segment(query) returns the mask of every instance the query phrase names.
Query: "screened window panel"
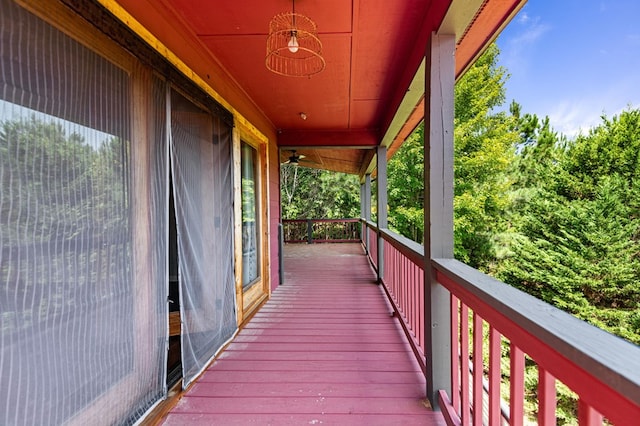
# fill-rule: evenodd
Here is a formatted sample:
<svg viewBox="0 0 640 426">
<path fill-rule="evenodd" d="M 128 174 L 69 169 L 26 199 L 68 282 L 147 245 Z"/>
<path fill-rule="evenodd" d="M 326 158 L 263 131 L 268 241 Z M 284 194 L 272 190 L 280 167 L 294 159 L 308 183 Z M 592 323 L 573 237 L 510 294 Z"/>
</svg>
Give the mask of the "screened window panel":
<svg viewBox="0 0 640 426">
<path fill-rule="evenodd" d="M 181 342 L 183 373 L 183 384 L 185 388 L 200 374 L 215 354 L 234 333 L 237 328 L 235 309 L 234 269 L 233 260 L 233 200 L 232 195 L 231 128 L 209 112 L 198 107 L 177 92 L 173 92 L 171 98 L 171 158 L 178 244 L 178 269 L 180 286 Z"/>
<path fill-rule="evenodd" d="M 132 160 L 155 150 L 140 150 L 135 146 L 131 115 L 133 84 L 131 75 L 8 0 L 0 0 L 0 384 L 0 425 L 61 424 L 72 420 L 86 424 L 132 424 L 165 394 L 166 293 L 159 276 L 150 273 L 146 282 L 140 284 L 135 276 L 136 262 L 161 268 L 167 257 L 136 249 L 139 240 L 150 238 L 139 233 L 133 203 Z M 161 184 L 166 181 L 166 165 L 157 171 L 158 191 L 150 196 L 149 216 L 160 219 L 164 216 Z M 148 133 L 163 127 L 163 123 L 150 123 Z M 158 100 L 146 99 L 149 106 L 157 105 Z"/>
</svg>

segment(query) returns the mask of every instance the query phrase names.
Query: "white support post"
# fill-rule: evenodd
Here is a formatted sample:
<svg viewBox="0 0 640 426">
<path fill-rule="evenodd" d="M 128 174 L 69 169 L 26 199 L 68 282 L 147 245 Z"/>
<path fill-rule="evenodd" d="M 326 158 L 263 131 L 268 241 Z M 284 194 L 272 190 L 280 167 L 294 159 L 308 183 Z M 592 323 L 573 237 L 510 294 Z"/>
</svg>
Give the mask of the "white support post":
<svg viewBox="0 0 640 426">
<path fill-rule="evenodd" d="M 427 375 L 427 396 L 434 408 L 438 408 L 438 390 L 445 390 L 451 398 L 452 393 L 451 374 L 451 360 L 450 296 L 448 291 L 436 281 L 431 259 L 436 258 L 453 258 L 453 142 L 455 63 L 455 36 L 432 34 L 426 53 L 426 67 L 425 138 L 424 151 L 425 165 L 425 200 L 424 217 L 425 279 L 425 336 Z"/>
<path fill-rule="evenodd" d="M 386 229 L 388 225 L 387 214 L 387 165 L 386 152 L 387 150 L 385 146 L 377 146 L 377 220 L 378 230 Z M 378 242 L 377 246 L 378 262 L 377 268 L 378 276 L 378 283 L 382 283 L 384 278 L 384 241 L 379 231 L 378 234 Z"/>
</svg>

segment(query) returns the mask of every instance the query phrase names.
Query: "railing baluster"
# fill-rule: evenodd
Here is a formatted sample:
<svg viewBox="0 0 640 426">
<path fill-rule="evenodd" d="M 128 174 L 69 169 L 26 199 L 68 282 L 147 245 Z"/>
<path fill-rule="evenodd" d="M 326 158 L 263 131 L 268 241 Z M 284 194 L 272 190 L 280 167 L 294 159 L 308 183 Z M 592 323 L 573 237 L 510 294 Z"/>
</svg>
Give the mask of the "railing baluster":
<svg viewBox="0 0 640 426">
<path fill-rule="evenodd" d="M 284 243 L 300 243 L 305 242 L 309 243 L 320 242 L 360 242 L 365 243 L 363 236 L 360 232 L 360 223 L 359 219 L 311 219 L 283 219 L 282 223 L 284 230 Z"/>
<path fill-rule="evenodd" d="M 601 426 L 603 421 L 603 416 L 591 406 L 582 400 L 584 399 L 579 399 L 578 404 L 578 424 L 581 426 Z"/>
<path fill-rule="evenodd" d="M 413 298 L 414 312 L 413 321 L 415 325 L 415 329 L 416 337 L 420 335 L 420 330 L 419 311 L 420 307 L 419 300 L 420 295 L 419 292 L 419 281 L 417 278 L 416 266 L 411 262 L 411 282 L 414 283 L 413 290 Z"/>
<path fill-rule="evenodd" d="M 538 374 L 539 378 L 538 385 L 538 422 L 540 426 L 555 426 L 556 422 L 556 403 L 557 399 L 555 383 L 555 378 L 542 367 L 538 366 Z"/>
<path fill-rule="evenodd" d="M 420 319 L 419 323 L 421 324 L 420 339 L 420 345 L 424 354 L 425 348 L 425 331 L 426 333 L 425 327 L 427 326 L 425 323 L 425 300 L 424 300 L 426 288 L 425 287 L 424 273 L 422 273 L 422 269 L 420 269 L 419 283 L 420 285 L 420 295 L 419 299 L 420 303 L 420 307 L 419 311 L 420 315 Z"/>
<path fill-rule="evenodd" d="M 483 425 L 483 395 L 484 397 L 483 385 L 483 320 L 478 314 L 474 312 L 473 317 L 473 425 Z"/>
<path fill-rule="evenodd" d="M 640 405 L 637 397 L 638 381 L 630 381 L 638 375 L 626 366 L 627 362 L 603 366 L 601 361 L 584 353 L 571 353 L 567 348 L 576 347 L 611 354 L 610 350 L 583 345 L 575 337 L 564 334 L 551 343 L 545 334 L 557 335 L 556 325 L 543 314 L 547 308 L 555 313 L 553 319 L 567 315 L 453 259 L 431 259 L 436 270 L 438 282 L 450 291 L 451 325 L 451 369 L 452 391 L 451 398 L 445 398 L 447 412 L 461 413 L 460 423 L 502 425 L 509 416 L 513 424 L 522 424 L 524 420 L 524 380 L 525 354 L 538 364 L 539 372 L 538 405 L 538 423 L 544 426 L 556 424 L 556 380 L 563 382 L 580 395 L 585 395 L 593 407 L 583 401 L 580 402 L 579 418 L 582 424 L 601 426 L 603 415 L 615 424 L 630 424 L 628 420 L 640 418 Z M 379 230 L 367 222 L 363 224 L 368 233 L 379 234 L 396 272 L 385 277 L 385 290 L 400 314 L 403 327 L 418 360 L 424 370 L 425 327 L 431 326 L 425 320 L 425 293 L 423 248 L 415 243 L 384 229 Z M 511 343 L 510 378 L 510 408 L 503 408 L 501 394 L 501 360 L 502 336 L 500 330 Z M 598 333 L 592 333 L 590 328 L 567 316 L 564 321 L 575 329 L 583 330 L 585 334 L 610 343 L 622 353 L 634 353 L 632 346 L 625 346 Z M 473 336 L 472 377 L 469 371 L 468 324 L 461 324 L 461 317 L 467 318 L 466 310 L 473 310 Z M 485 381 L 483 334 L 486 323 L 489 328 L 489 373 L 488 388 Z M 621 372 L 620 383 L 613 381 L 601 372 L 606 367 Z M 373 245 L 378 243 L 377 238 L 372 238 L 371 256 L 375 265 L 377 252 Z M 629 365 L 637 365 L 638 357 L 627 359 Z M 540 315 L 528 307 L 543 306 Z"/>
<path fill-rule="evenodd" d="M 524 370 L 525 362 L 524 353 L 515 344 L 511 343 L 510 348 L 510 425 L 515 426 L 522 426 L 524 417 Z"/>
<path fill-rule="evenodd" d="M 410 321 L 411 315 L 409 299 L 408 291 L 408 287 L 409 283 L 408 283 L 406 271 L 407 271 L 407 262 L 406 258 L 403 258 L 399 256 L 399 261 L 402 265 L 402 269 L 403 273 L 402 275 L 401 282 L 403 297 L 402 304 L 405 308 L 404 309 L 407 321 Z M 411 323 L 409 323 L 409 327 L 411 330 Z"/>
<path fill-rule="evenodd" d="M 501 335 L 495 328 L 490 326 L 489 331 L 489 425 L 497 425 L 501 424 L 501 412 L 500 408 L 501 398 L 500 390 L 501 374 Z"/>
<path fill-rule="evenodd" d="M 469 357 L 470 353 L 469 348 L 469 313 L 468 308 L 464 303 L 460 303 L 460 342 L 461 352 L 460 356 L 461 376 L 461 414 L 462 426 L 466 426 L 470 425 L 469 380 L 470 376 L 469 367 Z"/>
<path fill-rule="evenodd" d="M 460 413 L 460 383 L 459 379 L 460 369 L 459 334 L 459 309 L 458 300 L 452 293 L 450 297 L 451 327 L 451 368 L 452 372 L 451 376 L 452 384 L 452 402 L 455 412 Z"/>
</svg>

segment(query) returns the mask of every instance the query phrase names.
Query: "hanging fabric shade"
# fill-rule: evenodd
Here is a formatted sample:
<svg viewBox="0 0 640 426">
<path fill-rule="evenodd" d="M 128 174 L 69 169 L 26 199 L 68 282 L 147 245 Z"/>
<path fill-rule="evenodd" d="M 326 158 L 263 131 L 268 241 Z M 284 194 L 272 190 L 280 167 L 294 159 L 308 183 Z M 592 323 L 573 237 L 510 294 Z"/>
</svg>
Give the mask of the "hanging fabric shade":
<svg viewBox="0 0 640 426">
<path fill-rule="evenodd" d="M 316 25 L 310 18 L 295 12 L 295 4 L 292 12 L 287 12 L 276 15 L 271 21 L 269 27 L 269 34 L 267 41 L 266 67 L 271 71 L 281 75 L 299 77 L 311 76 L 320 72 L 325 68 L 325 61 L 322 55 L 322 44 L 318 38 Z"/>
</svg>

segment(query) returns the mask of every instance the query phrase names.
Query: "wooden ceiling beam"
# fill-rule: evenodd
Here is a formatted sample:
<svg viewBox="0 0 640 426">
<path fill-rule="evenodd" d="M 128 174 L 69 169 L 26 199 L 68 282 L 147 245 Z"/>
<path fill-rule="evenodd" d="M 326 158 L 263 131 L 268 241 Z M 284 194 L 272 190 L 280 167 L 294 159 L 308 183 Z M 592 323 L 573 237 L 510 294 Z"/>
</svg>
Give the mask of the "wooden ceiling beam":
<svg viewBox="0 0 640 426">
<path fill-rule="evenodd" d="M 376 131 L 370 130 L 346 131 L 298 130 L 281 130 L 278 135 L 278 147 L 317 147 L 348 148 L 369 148 L 376 147 L 379 143 L 379 137 Z"/>
</svg>

